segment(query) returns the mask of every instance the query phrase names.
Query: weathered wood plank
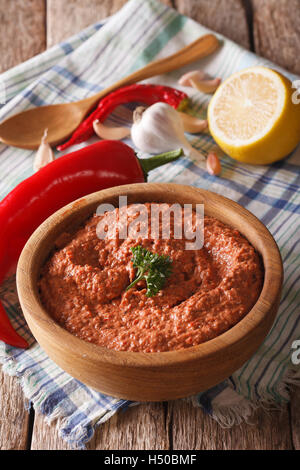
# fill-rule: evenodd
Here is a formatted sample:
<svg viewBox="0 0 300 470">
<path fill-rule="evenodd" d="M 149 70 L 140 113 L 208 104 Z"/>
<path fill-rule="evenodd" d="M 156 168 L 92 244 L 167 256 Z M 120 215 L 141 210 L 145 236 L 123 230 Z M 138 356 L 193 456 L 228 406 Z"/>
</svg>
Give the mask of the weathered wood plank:
<svg viewBox="0 0 300 470">
<path fill-rule="evenodd" d="M 247 48 L 250 47 L 249 33 L 247 19 L 246 10 L 241 0 L 176 0 L 174 2 L 175 6 L 179 12 L 188 16 L 217 32 L 222 34 Z"/>
<path fill-rule="evenodd" d="M 294 449 L 299 450 L 300 450 L 300 389 L 298 388 L 297 388 L 292 395 L 291 404 L 290 402 L 291 424 L 291 430 Z"/>
<path fill-rule="evenodd" d="M 125 4 L 127 0 L 91 0 L 87 1 L 77 0 L 70 0 L 66 1 L 58 0 L 47 0 L 47 48 L 75 34 L 91 24 L 92 24 L 112 14 L 120 9 Z"/>
<path fill-rule="evenodd" d="M 100 426 L 93 439 L 88 445 L 88 449 L 105 450 L 169 450 L 169 436 L 165 421 L 164 406 L 162 403 L 150 403 L 148 404 L 142 404 L 120 412 L 114 416 L 107 422 Z"/>
<path fill-rule="evenodd" d="M 45 417 L 41 413 L 35 412 L 33 430 L 32 434 L 30 450 L 71 450 L 67 443 L 60 437 L 55 423 L 47 424 Z"/>
<path fill-rule="evenodd" d="M 254 17 L 254 37 L 255 49 L 257 53 L 271 60 L 289 70 L 295 73 L 300 73 L 300 62 L 299 58 L 300 50 L 300 4 L 299 0 L 252 0 Z"/>
<path fill-rule="evenodd" d="M 66 1 L 58 0 L 47 0 L 47 46 L 49 47 L 57 43 L 78 32 L 91 24 L 109 16 L 118 11 L 128 0 L 70 0 Z M 162 2 L 171 6 L 172 6 L 171 0 L 162 0 Z"/>
<path fill-rule="evenodd" d="M 0 63 L 0 73 L 20 63 L 45 50 L 46 44 L 45 18 L 46 12 L 45 0 L 15 0 L 13 1 L 1 0 L 0 5 L 0 54 L 1 58 Z"/>
<path fill-rule="evenodd" d="M 87 445 L 87 450 L 144 450 L 167 450 L 169 447 L 169 441 L 168 430 L 165 425 L 164 410 L 163 404 L 142 404 L 135 407 L 122 411 L 115 415 L 109 420 L 98 427 L 93 438 Z M 55 423 L 50 425 L 46 424 L 45 418 L 40 414 L 36 413 L 33 431 L 31 447 L 32 450 L 69 450 L 70 448 L 66 442 L 60 437 Z"/>
<path fill-rule="evenodd" d="M 201 410 L 202 409 L 194 408 L 191 404 L 183 402 L 174 402 L 170 409 L 171 417 L 169 418 L 172 424 L 173 448 L 177 450 L 182 450 L 186 449 L 195 450 L 268 450 L 293 449 L 290 432 L 290 426 L 288 410 L 286 406 L 282 411 L 274 411 L 267 413 L 263 410 L 259 410 L 253 414 L 250 425 L 245 423 L 228 429 L 224 429 Z"/>
<path fill-rule="evenodd" d="M 28 404 L 24 396 L 20 385 L 15 377 L 11 377 L 3 373 L 1 369 L 0 370 L 0 441 L 0 450 L 26 450 L 30 416 L 26 409 Z"/>
</svg>

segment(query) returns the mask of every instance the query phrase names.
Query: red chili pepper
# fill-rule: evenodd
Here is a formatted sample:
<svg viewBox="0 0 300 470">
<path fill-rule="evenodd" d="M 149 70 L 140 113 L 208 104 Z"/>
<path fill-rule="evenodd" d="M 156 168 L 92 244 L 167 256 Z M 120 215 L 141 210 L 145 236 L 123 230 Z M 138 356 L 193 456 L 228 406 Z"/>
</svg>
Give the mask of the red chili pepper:
<svg viewBox="0 0 300 470">
<path fill-rule="evenodd" d="M 64 156 L 48 164 L 32 176 L 22 182 L 8 195 L 0 202 L 0 224 L 1 228 L 0 245 L 1 258 L 0 263 L 0 285 L 9 272 L 15 267 L 22 250 L 28 239 L 40 224 L 56 211 L 71 202 L 88 194 L 110 187 L 127 184 L 145 182 L 148 172 L 155 168 L 178 158 L 183 154 L 182 150 L 175 151 L 141 160 L 137 158 L 132 148 L 122 142 L 104 140 Z M 28 346 L 27 342 L 15 332 L 7 317 L 4 307 L 0 304 L 0 340 L 17 347 L 24 348 Z"/>
<path fill-rule="evenodd" d="M 173 88 L 165 86 L 148 84 L 134 84 L 119 89 L 104 97 L 99 103 L 96 109 L 88 118 L 83 121 L 67 142 L 57 147 L 57 150 L 61 151 L 64 150 L 70 146 L 81 143 L 92 137 L 94 133 L 93 126 L 93 122 L 97 119 L 102 122 L 110 115 L 117 106 L 131 102 L 136 102 L 151 105 L 157 102 L 165 102 L 167 103 L 176 109 L 181 110 L 188 104 L 188 96 L 183 92 Z"/>
</svg>

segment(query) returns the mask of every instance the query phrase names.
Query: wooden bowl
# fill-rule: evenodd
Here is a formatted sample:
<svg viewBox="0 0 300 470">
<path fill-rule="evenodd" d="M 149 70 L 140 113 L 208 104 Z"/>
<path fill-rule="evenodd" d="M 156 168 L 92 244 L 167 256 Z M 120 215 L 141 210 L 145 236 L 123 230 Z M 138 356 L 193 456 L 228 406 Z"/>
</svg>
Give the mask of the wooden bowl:
<svg viewBox="0 0 300 470">
<path fill-rule="evenodd" d="M 131 400 L 144 401 L 157 401 L 175 399 L 191 395 L 209 388 L 219 383 L 243 365 L 255 352 L 263 341 L 270 329 L 278 309 L 281 293 L 283 275 L 282 262 L 278 248 L 272 236 L 263 224 L 253 215 L 235 202 L 214 193 L 193 187 L 167 183 L 157 184 L 146 183 L 116 187 L 95 193 L 74 202 L 60 210 L 45 221 L 33 234 L 22 252 L 17 269 L 17 285 L 20 302 L 27 322 L 35 338 L 51 359 L 72 376 L 95 389 L 109 395 Z M 263 288 L 260 297 L 252 309 L 239 323 L 223 334 L 205 343 L 184 350 L 158 353 L 121 352 L 104 348 L 81 340 L 64 329 L 51 318 L 41 303 L 38 290 L 38 280 L 41 267 L 45 262 L 54 246 L 54 242 L 63 231 L 74 230 L 93 214 L 100 203 L 111 203 L 117 208 L 120 195 L 128 196 L 128 204 L 136 202 L 155 202 L 204 204 L 206 215 L 212 216 L 237 229 L 245 236 L 261 255 L 265 272 Z"/>
</svg>

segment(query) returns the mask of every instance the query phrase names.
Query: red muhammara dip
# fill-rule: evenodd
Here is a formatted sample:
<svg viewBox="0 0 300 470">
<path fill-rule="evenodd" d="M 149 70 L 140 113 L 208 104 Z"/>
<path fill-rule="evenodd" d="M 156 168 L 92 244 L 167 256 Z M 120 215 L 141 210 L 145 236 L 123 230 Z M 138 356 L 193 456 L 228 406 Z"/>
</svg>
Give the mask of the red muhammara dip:
<svg viewBox="0 0 300 470">
<path fill-rule="evenodd" d="M 123 239 L 118 237 L 99 239 L 96 232 L 97 225 L 105 216 L 94 215 L 75 235 L 65 234 L 57 241 L 56 250 L 42 270 L 39 286 L 42 302 L 53 318 L 68 331 L 82 339 L 98 345 L 120 351 L 159 352 L 177 350 L 197 345 L 216 337 L 232 327 L 248 313 L 258 299 L 262 287 L 263 273 L 259 256 L 249 242 L 236 230 L 211 217 L 204 217 L 204 245 L 201 249 L 187 250 L 185 239 L 175 239 L 172 230 L 170 239 L 136 237 Z M 161 290 L 154 297 L 146 297 L 146 281 L 141 281 L 126 292 L 126 289 L 135 278 L 131 248 L 139 245 L 154 253 L 172 258 L 172 273 Z M 135 218 L 134 205 L 127 207 L 128 224 Z M 146 207 L 150 218 L 151 202 Z M 196 215 L 191 212 L 192 224 Z M 120 209 L 115 209 L 117 216 Z"/>
</svg>

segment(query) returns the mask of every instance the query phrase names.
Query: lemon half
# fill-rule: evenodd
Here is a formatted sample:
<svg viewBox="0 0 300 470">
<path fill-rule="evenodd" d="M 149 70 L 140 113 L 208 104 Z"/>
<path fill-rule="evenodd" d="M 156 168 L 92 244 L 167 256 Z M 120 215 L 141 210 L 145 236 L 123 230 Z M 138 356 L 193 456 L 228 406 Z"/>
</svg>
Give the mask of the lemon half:
<svg viewBox="0 0 300 470">
<path fill-rule="evenodd" d="M 271 69 L 260 66 L 248 68 L 234 74 L 221 85 L 213 96 L 208 109 L 208 119 L 210 132 L 217 143 L 228 155 L 237 160 L 252 164 L 269 164 L 286 157 L 297 145 L 300 141 L 300 104 L 294 104 L 292 98 L 294 91 L 292 84 L 286 77 Z"/>
</svg>

